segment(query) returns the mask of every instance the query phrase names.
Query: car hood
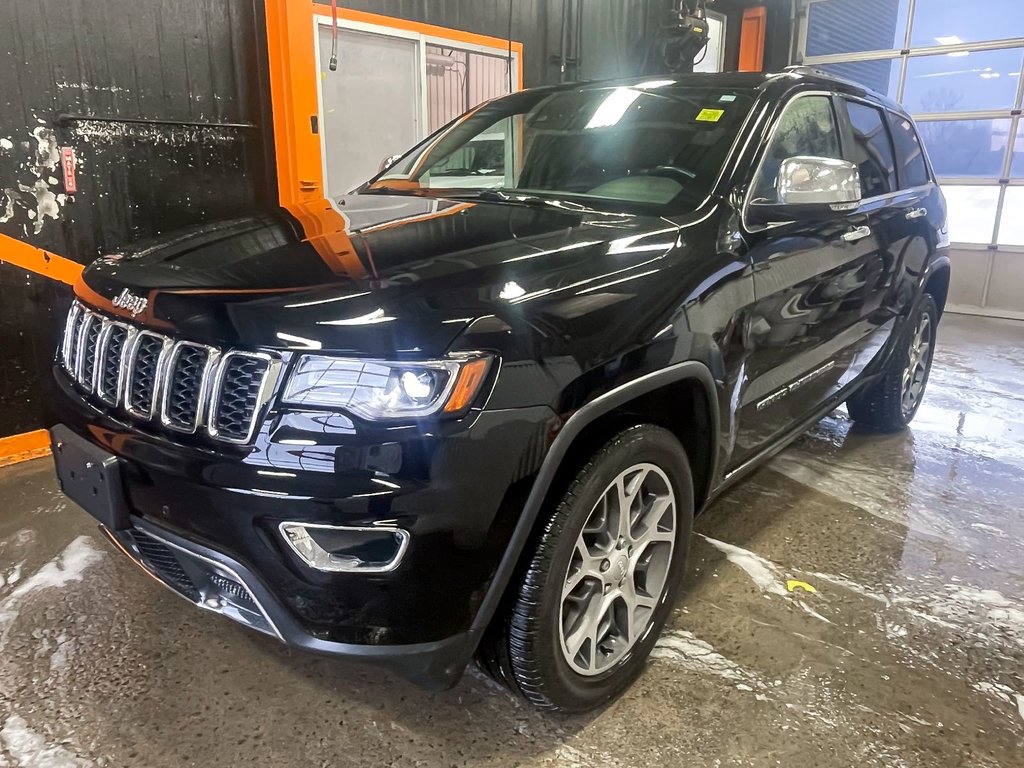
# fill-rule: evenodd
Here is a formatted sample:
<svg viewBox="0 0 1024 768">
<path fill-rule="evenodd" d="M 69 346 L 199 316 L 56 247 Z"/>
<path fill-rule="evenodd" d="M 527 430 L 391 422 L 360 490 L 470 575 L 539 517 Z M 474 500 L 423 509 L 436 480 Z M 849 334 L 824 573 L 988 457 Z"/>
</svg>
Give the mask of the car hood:
<svg viewBox="0 0 1024 768">
<path fill-rule="evenodd" d="M 587 211 L 568 206 L 470 202 L 412 195 L 351 195 L 291 210 L 295 221 L 274 217 L 252 217 L 209 224 L 136 244 L 117 254 L 99 259 L 86 269 L 75 291 L 83 301 L 102 310 L 169 333 L 212 344 L 281 349 L 318 349 L 374 356 L 442 354 L 473 320 L 497 315 L 509 325 L 543 323 L 535 310 L 555 293 L 643 268 L 673 248 L 677 227 L 664 219 Z"/>
</svg>

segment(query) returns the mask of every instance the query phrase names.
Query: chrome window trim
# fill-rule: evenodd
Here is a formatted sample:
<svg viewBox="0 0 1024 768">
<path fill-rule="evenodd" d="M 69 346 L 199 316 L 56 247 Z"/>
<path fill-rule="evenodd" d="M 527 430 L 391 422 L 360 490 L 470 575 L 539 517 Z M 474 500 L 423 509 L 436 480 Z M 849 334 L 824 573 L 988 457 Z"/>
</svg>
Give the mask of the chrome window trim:
<svg viewBox="0 0 1024 768">
<path fill-rule="evenodd" d="M 160 421 L 163 426 L 182 433 L 193 434 L 198 430 L 203 421 L 205 406 L 211 399 L 209 389 L 211 377 L 220 355 L 219 349 L 195 342 L 186 341 L 182 340 L 174 343 L 167 355 L 167 359 L 164 372 L 165 378 L 162 394 L 160 398 Z M 168 416 L 169 400 L 173 390 L 173 374 L 176 361 L 182 350 L 187 347 L 207 351 L 207 358 L 200 381 L 196 407 L 196 416 L 191 428 L 181 426 L 171 421 Z"/>
<path fill-rule="evenodd" d="M 880 110 L 883 114 L 883 123 L 895 155 L 895 150 L 890 129 L 885 120 L 886 113 L 899 117 L 909 118 L 916 129 L 912 118 L 897 111 L 868 99 L 838 91 L 810 90 L 800 92 L 787 101 L 779 115 L 769 129 L 769 134 L 759 148 L 754 179 L 758 176 L 768 148 L 786 111 L 793 102 L 805 96 L 826 96 L 833 102 L 832 107 L 837 130 L 842 130 L 841 122 L 842 118 L 837 112 L 834 102 L 835 98 L 857 101 Z M 929 188 L 937 183 L 932 175 L 930 162 L 925 154 L 930 180 L 926 184 L 903 188 L 897 184 L 898 188 L 888 192 L 861 199 L 856 208 L 844 213 L 854 213 L 877 202 L 888 200 L 911 191 L 922 190 Z M 752 229 L 747 222 L 747 214 L 753 191 L 752 183 L 747 185 L 742 205 L 741 222 L 745 232 L 760 232 L 784 225 L 789 222 L 772 223 L 762 228 Z M 845 153 L 840 139 L 840 154 Z M 918 138 L 923 150 L 924 145 Z"/>
<path fill-rule="evenodd" d="M 253 352 L 233 350 L 221 355 L 207 418 L 207 432 L 212 438 L 235 444 L 246 444 L 251 441 L 263 410 L 270 398 L 278 381 L 282 367 L 281 360 L 265 352 Z M 234 438 L 221 435 L 216 425 L 223 385 L 229 361 L 235 357 L 247 357 L 267 361 L 267 366 L 257 396 L 257 401 L 251 417 L 246 436 L 242 438 Z"/>
</svg>

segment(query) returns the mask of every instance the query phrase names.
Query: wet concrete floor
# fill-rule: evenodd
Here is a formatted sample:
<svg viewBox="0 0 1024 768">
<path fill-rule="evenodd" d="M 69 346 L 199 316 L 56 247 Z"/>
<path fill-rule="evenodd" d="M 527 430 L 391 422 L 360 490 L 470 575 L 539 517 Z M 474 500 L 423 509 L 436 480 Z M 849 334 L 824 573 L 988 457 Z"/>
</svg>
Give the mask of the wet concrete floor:
<svg viewBox="0 0 1024 768">
<path fill-rule="evenodd" d="M 374 669 L 295 652 L 219 617 L 199 611 L 150 581 L 100 538 L 87 515 L 59 496 L 48 459 L 0 471 L 0 767 L 29 766 L 775 766 L 1006 766 L 1024 765 L 1024 324 L 948 315 L 942 324 L 933 376 L 922 410 L 906 435 L 863 435 L 840 410 L 713 506 L 698 522 L 686 592 L 642 679 L 623 698 L 595 716 L 558 718 L 536 713 L 472 670 L 453 691 L 430 695 Z"/>
</svg>

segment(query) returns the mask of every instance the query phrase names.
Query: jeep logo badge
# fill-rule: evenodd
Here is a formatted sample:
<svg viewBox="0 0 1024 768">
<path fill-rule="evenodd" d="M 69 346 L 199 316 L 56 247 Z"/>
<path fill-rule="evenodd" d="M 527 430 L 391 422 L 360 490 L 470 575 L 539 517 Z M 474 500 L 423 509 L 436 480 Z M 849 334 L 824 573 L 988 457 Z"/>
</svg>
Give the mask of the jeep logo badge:
<svg viewBox="0 0 1024 768">
<path fill-rule="evenodd" d="M 148 303 L 148 299 L 134 294 L 127 289 L 123 289 L 121 293 L 116 297 L 112 301 L 113 306 L 125 309 L 129 312 L 133 318 L 145 310 Z"/>
</svg>

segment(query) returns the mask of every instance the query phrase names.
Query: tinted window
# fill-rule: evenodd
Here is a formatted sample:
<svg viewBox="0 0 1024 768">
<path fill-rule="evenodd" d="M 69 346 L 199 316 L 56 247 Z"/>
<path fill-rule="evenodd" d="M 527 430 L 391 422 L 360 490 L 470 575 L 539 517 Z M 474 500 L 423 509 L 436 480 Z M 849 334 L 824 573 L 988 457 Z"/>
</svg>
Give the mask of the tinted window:
<svg viewBox="0 0 1024 768">
<path fill-rule="evenodd" d="M 848 159 L 858 166 L 862 189 L 862 197 L 869 198 L 895 190 L 895 165 L 892 144 L 884 124 L 881 110 L 860 102 L 847 101 L 848 112 L 853 131 L 853 145 L 848 152 Z"/>
<path fill-rule="evenodd" d="M 913 125 L 909 120 L 900 116 L 890 113 L 890 124 L 900 172 L 900 186 L 904 188 L 921 185 L 928 182 L 928 174 L 922 148 Z"/>
<path fill-rule="evenodd" d="M 779 121 L 770 141 L 754 186 L 753 200 L 777 202 L 776 182 L 781 163 L 788 158 L 798 156 L 810 156 L 841 159 L 839 139 L 830 98 L 825 96 L 804 96 L 795 99 L 789 103 Z"/>
</svg>

